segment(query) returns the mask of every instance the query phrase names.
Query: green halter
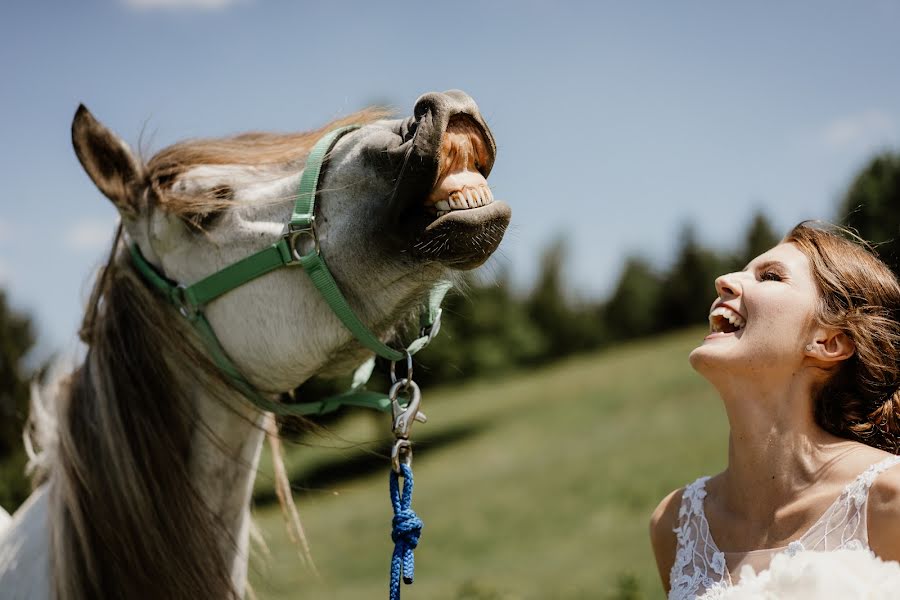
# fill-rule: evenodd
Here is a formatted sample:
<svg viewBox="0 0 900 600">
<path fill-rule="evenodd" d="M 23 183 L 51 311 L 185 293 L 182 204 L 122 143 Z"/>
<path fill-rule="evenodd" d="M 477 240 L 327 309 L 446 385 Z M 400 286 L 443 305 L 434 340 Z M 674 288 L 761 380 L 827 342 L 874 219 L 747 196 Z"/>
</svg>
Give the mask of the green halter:
<svg viewBox="0 0 900 600">
<path fill-rule="evenodd" d="M 317 402 L 284 405 L 267 398 L 248 382 L 224 350 L 202 310 L 209 302 L 234 289 L 278 268 L 302 266 L 329 306 L 358 341 L 376 354 L 394 362 L 407 359 L 427 345 L 439 329 L 442 299 L 451 286 L 449 282 L 439 281 L 432 290 L 422 312 L 420 335 L 402 352 L 384 344 L 361 321 L 351 309 L 322 258 L 315 223 L 315 196 L 325 157 L 342 135 L 359 127 L 349 126 L 333 130 L 318 140 L 308 157 L 299 185 L 299 191 L 286 233 L 273 245 L 228 266 L 189 286 L 174 283 L 161 274 L 144 258 L 136 244 L 129 245 L 133 263 L 144 279 L 161 292 L 195 328 L 216 365 L 248 399 L 260 409 L 280 415 L 306 415 L 328 413 L 344 405 L 362 406 L 385 411 L 391 409 L 391 399 L 385 394 L 369 391 L 363 388 L 371 373 L 374 359 L 366 362 L 355 373 L 351 391 Z M 299 247 L 305 237 L 313 243 L 313 249 L 304 255 Z"/>
</svg>

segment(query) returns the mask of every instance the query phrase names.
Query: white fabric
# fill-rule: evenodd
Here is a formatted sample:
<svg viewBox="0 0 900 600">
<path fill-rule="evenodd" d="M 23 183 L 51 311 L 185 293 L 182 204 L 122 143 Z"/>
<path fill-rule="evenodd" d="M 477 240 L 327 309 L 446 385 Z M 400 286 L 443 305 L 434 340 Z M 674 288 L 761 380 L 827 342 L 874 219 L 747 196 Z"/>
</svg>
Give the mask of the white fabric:
<svg viewBox="0 0 900 600">
<path fill-rule="evenodd" d="M 45 485 L 38 488 L 15 513 L 5 530 L 0 533 L 0 600 L 50 600 L 53 596 L 49 550 L 50 536 L 48 518 L 49 488 Z"/>
<path fill-rule="evenodd" d="M 0 533 L 10 524 L 11 518 L 9 514 L 0 506 Z"/>
<path fill-rule="evenodd" d="M 840 549 L 869 549 L 866 522 L 866 510 L 869 489 L 879 473 L 900 463 L 900 456 L 892 456 L 872 465 L 847 486 L 829 508 L 809 530 L 786 547 L 743 553 L 725 553 L 719 550 L 710 532 L 703 505 L 706 494 L 705 487 L 709 477 L 702 477 L 685 487 L 678 516 L 678 525 L 674 530 L 677 542 L 676 558 L 671 570 L 669 600 L 693 600 L 702 596 L 706 600 L 714 600 L 721 597 L 727 588 L 733 585 L 729 565 L 748 563 L 758 571 L 765 569 L 773 557 L 781 553 L 791 556 L 803 551 L 830 551 Z"/>
<path fill-rule="evenodd" d="M 826 552 L 801 552 L 791 557 L 783 553 L 773 556 L 769 568 L 758 574 L 748 565 L 741 571 L 739 582 L 733 587 L 725 587 L 723 592 L 716 592 L 718 600 L 896 600 L 900 589 L 900 563 L 893 561 L 882 561 L 869 550 L 851 550 L 844 549 Z M 703 596 L 701 600 L 707 600 L 707 596 Z"/>
</svg>

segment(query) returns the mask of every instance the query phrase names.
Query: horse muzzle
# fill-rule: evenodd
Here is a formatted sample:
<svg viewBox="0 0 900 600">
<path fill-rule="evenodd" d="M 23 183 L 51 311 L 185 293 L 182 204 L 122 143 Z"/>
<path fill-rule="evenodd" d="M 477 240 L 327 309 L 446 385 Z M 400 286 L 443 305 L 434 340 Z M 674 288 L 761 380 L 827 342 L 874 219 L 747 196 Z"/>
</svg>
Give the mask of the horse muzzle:
<svg viewBox="0 0 900 600">
<path fill-rule="evenodd" d="M 474 101 L 462 91 L 424 94 L 416 103 L 413 118 L 400 125 L 407 140 L 403 145 L 403 158 L 396 186 L 389 209 L 401 242 L 418 259 L 438 261 L 456 269 L 472 269 L 486 261 L 499 245 L 511 217 L 511 210 L 508 205 L 495 199 L 487 181 L 495 160 L 496 144 Z"/>
</svg>

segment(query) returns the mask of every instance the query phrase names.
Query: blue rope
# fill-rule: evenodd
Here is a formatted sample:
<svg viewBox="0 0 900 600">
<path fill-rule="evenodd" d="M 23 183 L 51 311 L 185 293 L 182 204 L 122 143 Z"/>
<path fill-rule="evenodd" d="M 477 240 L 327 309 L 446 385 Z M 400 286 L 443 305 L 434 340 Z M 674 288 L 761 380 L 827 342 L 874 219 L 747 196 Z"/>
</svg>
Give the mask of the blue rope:
<svg viewBox="0 0 900 600">
<path fill-rule="evenodd" d="M 405 584 L 413 584 L 414 572 L 414 558 L 413 551 L 417 546 L 423 525 L 422 521 L 410 507 L 413 489 L 413 474 L 410 466 L 400 463 L 400 474 L 391 469 L 390 476 L 390 494 L 394 513 L 391 537 L 395 545 L 391 562 L 390 587 L 390 600 L 400 600 L 400 582 L 401 574 Z M 400 476 L 405 480 L 401 496 L 399 481 Z"/>
</svg>

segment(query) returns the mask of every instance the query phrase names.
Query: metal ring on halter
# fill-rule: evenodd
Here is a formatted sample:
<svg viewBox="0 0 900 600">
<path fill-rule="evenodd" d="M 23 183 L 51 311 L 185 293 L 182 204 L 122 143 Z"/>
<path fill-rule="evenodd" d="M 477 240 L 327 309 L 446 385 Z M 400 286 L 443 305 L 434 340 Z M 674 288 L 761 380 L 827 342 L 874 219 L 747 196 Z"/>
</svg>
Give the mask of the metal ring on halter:
<svg viewBox="0 0 900 600">
<path fill-rule="evenodd" d="M 405 379 L 407 381 L 412 382 L 413 370 L 413 361 L 412 356 L 408 351 L 404 351 L 406 356 L 407 368 L 407 373 Z M 397 361 L 391 361 L 390 368 L 391 385 L 398 383 L 398 379 L 396 376 L 396 368 L 395 366 Z"/>
<path fill-rule="evenodd" d="M 429 326 L 423 327 L 420 331 L 420 337 L 427 337 L 426 345 L 431 343 L 434 338 L 440 331 L 441 323 L 442 309 L 438 308 L 433 322 Z"/>
<path fill-rule="evenodd" d="M 301 229 L 289 229 L 286 235 L 293 258 L 298 261 L 305 255 L 301 253 L 299 245 L 303 237 L 307 236 L 311 238 L 316 255 L 321 253 L 320 245 L 317 230 L 315 224 L 315 216 L 311 216 L 308 227 Z"/>
<path fill-rule="evenodd" d="M 401 462 L 407 466 L 411 466 L 412 460 L 412 443 L 406 439 L 397 439 L 392 448 L 391 460 L 393 470 L 398 473 L 400 472 L 400 466 Z"/>
</svg>

